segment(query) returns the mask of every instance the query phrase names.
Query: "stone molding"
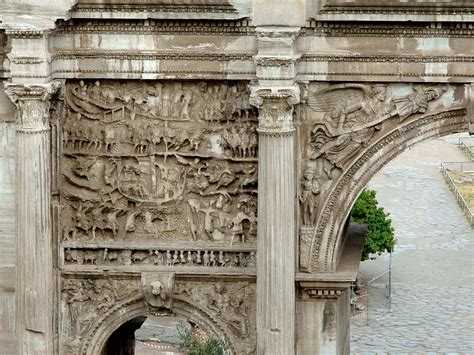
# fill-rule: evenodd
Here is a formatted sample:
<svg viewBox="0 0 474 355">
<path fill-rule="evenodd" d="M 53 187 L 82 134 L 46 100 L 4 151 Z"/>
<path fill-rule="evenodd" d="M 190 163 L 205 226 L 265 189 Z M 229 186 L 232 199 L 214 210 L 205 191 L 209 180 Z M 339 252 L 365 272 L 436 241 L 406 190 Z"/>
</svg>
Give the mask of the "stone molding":
<svg viewBox="0 0 474 355">
<path fill-rule="evenodd" d="M 465 6 L 451 7 L 443 7 L 438 5 L 429 7 L 425 6 L 336 6 L 326 7 L 320 10 L 320 14 L 341 14 L 356 15 L 360 14 L 369 15 L 444 15 L 470 15 L 474 14 L 474 8 Z"/>
<path fill-rule="evenodd" d="M 304 287 L 303 290 L 303 294 L 302 299 L 337 299 L 344 294 L 345 290 L 346 289 L 338 288 L 334 288 L 314 286 L 312 287 Z"/>
<path fill-rule="evenodd" d="M 438 56 L 416 55 L 368 55 L 364 56 L 352 55 L 330 55 L 308 54 L 301 55 L 301 62 L 382 62 L 405 63 L 444 63 L 463 62 L 470 63 L 474 62 L 474 56 L 465 55 L 447 56 Z"/>
<path fill-rule="evenodd" d="M 214 5 L 204 4 L 193 5 L 187 4 L 140 4 L 127 5 L 113 4 L 78 4 L 72 11 L 80 13 L 89 12 L 106 12 L 121 13 L 125 12 L 130 13 L 137 13 L 146 12 L 157 13 L 161 12 L 170 13 L 237 13 L 236 8 L 228 3 L 223 1 L 221 4 Z"/>
<path fill-rule="evenodd" d="M 216 20 L 212 21 L 206 20 L 153 20 L 131 19 L 126 21 L 107 21 L 96 19 L 89 19 L 85 21 L 81 19 L 74 19 L 67 21 L 59 20 L 55 35 L 79 33 L 84 34 L 102 33 L 149 34 L 175 34 L 198 35 L 206 34 L 213 35 L 245 35 L 252 36 L 256 35 L 256 29 L 250 19 L 232 20 Z M 472 25 L 464 23 L 437 23 L 433 22 L 423 23 L 397 23 L 395 27 L 393 24 L 364 22 L 355 24 L 353 23 L 309 20 L 301 30 L 301 36 L 334 37 L 346 36 L 351 37 L 375 36 L 392 37 L 459 37 L 472 38 L 474 31 Z"/>
<path fill-rule="evenodd" d="M 54 95 L 61 85 L 61 81 L 55 81 L 47 84 L 7 84 L 5 91 L 8 97 L 17 108 L 17 131 L 28 133 L 34 133 L 49 130 L 49 112 L 51 105 L 50 99 Z"/>
<path fill-rule="evenodd" d="M 124 60 L 182 60 L 205 61 L 250 61 L 254 58 L 252 53 L 227 53 L 223 52 L 219 53 L 208 53 L 187 51 L 171 52 L 161 52 L 157 51 L 137 53 L 135 52 L 111 51 L 88 51 L 81 50 L 83 51 L 60 51 L 53 55 L 53 60 L 68 60 L 97 59 L 104 59 L 109 60 L 113 59 Z"/>
<path fill-rule="evenodd" d="M 258 108 L 260 113 L 259 118 L 259 133 L 270 134 L 282 134 L 294 132 L 293 119 L 293 114 L 294 106 L 300 102 L 300 89 L 298 85 L 293 86 L 285 87 L 257 86 L 251 87 L 250 104 Z"/>
<path fill-rule="evenodd" d="M 45 34 L 49 32 L 48 30 L 29 28 L 25 29 L 17 28 L 7 28 L 5 32 L 5 33 L 9 38 L 14 39 L 37 39 L 42 38 Z"/>
<path fill-rule="evenodd" d="M 127 22 L 114 21 L 112 22 L 95 19 L 84 21 L 80 19 L 74 19 L 72 20 L 59 22 L 58 28 L 55 32 L 57 35 L 79 33 L 83 34 L 104 33 L 147 34 L 175 34 L 198 35 L 206 34 L 211 35 L 255 35 L 255 28 L 249 19 L 235 20 L 213 20 L 215 21 L 204 20 L 127 20 Z"/>
<path fill-rule="evenodd" d="M 257 38 L 261 39 L 268 40 L 272 39 L 278 41 L 285 41 L 290 44 L 292 44 L 301 31 L 301 27 L 290 27 L 266 26 L 256 27 L 256 32 Z"/>
<path fill-rule="evenodd" d="M 415 37 L 461 37 L 472 38 L 474 30 L 471 24 L 464 23 L 439 23 L 431 22 L 419 24 L 420 23 L 397 23 L 395 27 L 393 23 L 380 23 L 360 22 L 355 24 L 350 22 L 336 21 L 332 22 L 324 21 L 309 20 L 306 25 L 302 30 L 302 36 L 341 37 L 341 36 L 354 37 L 372 36 L 379 37 L 406 37 L 410 38 Z"/>
</svg>

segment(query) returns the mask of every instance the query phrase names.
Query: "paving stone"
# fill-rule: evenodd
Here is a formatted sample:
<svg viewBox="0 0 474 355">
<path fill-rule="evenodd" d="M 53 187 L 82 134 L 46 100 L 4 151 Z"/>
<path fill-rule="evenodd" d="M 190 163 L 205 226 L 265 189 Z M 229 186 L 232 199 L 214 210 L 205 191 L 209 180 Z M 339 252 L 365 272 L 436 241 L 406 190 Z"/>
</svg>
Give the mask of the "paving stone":
<svg viewBox="0 0 474 355">
<path fill-rule="evenodd" d="M 435 161 L 455 161 L 464 158 L 455 145 L 444 141 L 437 147 L 438 142 L 428 144 L 417 152 L 416 147 L 398 163 L 390 164 L 368 185 L 376 189 L 379 202 L 391 215 L 398 242 L 393 258 L 392 312 L 382 314 L 389 306 L 383 297 L 374 298 L 374 292 L 368 294 L 372 298 L 369 309 L 369 325 L 367 326 L 367 310 L 359 317 L 352 319 L 351 334 L 351 354 L 373 353 L 438 355 L 443 354 L 474 354 L 474 282 L 472 276 L 474 265 L 474 234 L 447 188 L 435 164 L 426 162 L 426 156 Z M 371 279 L 388 268 L 388 256 L 382 255 L 377 260 L 361 263 L 361 280 Z M 387 291 L 382 285 L 377 284 L 377 292 Z M 375 299 L 384 304 L 374 304 Z M 440 155 L 435 157 L 436 150 Z"/>
</svg>

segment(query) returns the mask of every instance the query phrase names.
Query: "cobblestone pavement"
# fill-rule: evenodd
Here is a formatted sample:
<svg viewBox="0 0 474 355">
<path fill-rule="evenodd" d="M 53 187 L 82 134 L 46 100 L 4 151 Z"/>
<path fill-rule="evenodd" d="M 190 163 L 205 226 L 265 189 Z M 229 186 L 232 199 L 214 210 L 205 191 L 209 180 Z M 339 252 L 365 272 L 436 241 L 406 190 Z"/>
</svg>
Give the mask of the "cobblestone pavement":
<svg viewBox="0 0 474 355">
<path fill-rule="evenodd" d="M 351 353 L 358 354 L 390 354 L 416 353 L 423 354 L 427 353 L 436 354 L 443 353 L 473 354 L 474 337 L 472 303 L 473 287 L 452 287 L 444 286 L 393 284 L 392 312 L 383 314 L 377 317 L 374 313 L 368 327 L 366 321 L 366 313 L 353 319 L 351 331 Z"/>
<path fill-rule="evenodd" d="M 441 161 L 466 161 L 467 159 L 455 145 L 459 138 L 452 137 L 421 143 L 392 162 L 373 178 L 369 186 L 376 190 L 379 202 L 391 215 L 398 242 L 393 258 L 393 287 L 392 312 L 377 316 L 377 312 L 387 311 L 388 305 L 387 300 L 376 296 L 376 286 L 371 287 L 369 294 L 370 316 L 371 320 L 367 326 L 367 309 L 353 318 L 351 326 L 351 354 L 474 354 L 474 234 L 443 180 L 438 168 Z M 361 263 L 361 278 L 363 282 L 388 269 L 388 255 L 383 255 L 374 260 Z"/>
</svg>

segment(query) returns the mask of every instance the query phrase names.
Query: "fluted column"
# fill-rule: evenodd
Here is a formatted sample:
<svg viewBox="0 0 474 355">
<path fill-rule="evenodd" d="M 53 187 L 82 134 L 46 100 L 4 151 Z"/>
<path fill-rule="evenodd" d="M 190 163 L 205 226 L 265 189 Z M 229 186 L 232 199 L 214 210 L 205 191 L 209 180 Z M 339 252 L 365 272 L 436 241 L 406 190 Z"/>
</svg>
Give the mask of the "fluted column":
<svg viewBox="0 0 474 355">
<path fill-rule="evenodd" d="M 295 350 L 295 253 L 296 247 L 295 218 L 295 173 L 293 112 L 293 105 L 299 102 L 299 89 L 296 85 L 289 87 L 253 87 L 251 95 L 251 103 L 259 108 L 259 178 L 258 207 L 257 284 L 257 346 L 259 354 L 293 354 Z"/>
<path fill-rule="evenodd" d="M 53 354 L 53 293 L 52 246 L 50 200 L 50 178 L 51 174 L 49 113 L 51 96 L 58 89 L 59 83 L 46 84 L 18 85 L 11 84 L 6 87 L 7 95 L 17 108 L 16 117 L 16 234 L 17 259 L 16 266 L 17 273 L 16 291 L 17 321 L 16 330 L 18 354 Z"/>
</svg>

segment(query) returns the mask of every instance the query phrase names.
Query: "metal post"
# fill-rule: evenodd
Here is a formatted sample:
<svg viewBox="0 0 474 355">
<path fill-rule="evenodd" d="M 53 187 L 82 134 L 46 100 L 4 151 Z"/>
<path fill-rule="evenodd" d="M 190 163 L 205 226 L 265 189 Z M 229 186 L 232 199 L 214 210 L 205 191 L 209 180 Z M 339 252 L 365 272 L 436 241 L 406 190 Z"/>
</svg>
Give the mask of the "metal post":
<svg viewBox="0 0 474 355">
<path fill-rule="evenodd" d="M 389 259 L 389 283 L 388 287 L 389 289 L 389 311 L 392 312 L 392 252 L 390 252 Z"/>
</svg>

